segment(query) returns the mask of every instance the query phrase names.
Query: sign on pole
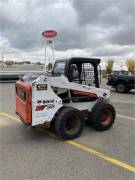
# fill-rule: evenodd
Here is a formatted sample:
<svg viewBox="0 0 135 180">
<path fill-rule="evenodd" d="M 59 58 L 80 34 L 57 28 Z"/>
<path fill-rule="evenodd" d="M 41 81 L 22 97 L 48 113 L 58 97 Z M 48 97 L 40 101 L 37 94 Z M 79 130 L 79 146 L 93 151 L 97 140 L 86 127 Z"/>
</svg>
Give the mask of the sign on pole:
<svg viewBox="0 0 135 180">
<path fill-rule="evenodd" d="M 52 61 L 49 57 L 50 64 L 51 62 L 54 63 L 54 39 L 57 35 L 57 32 L 53 30 L 46 30 L 42 32 L 42 35 L 45 39 L 45 61 L 44 66 L 46 71 L 47 59 L 47 47 L 51 47 L 50 48 L 52 52 Z"/>
<path fill-rule="evenodd" d="M 43 32 L 42 31 L 42 36 L 44 36 L 46 38 L 53 38 L 57 36 L 57 32 L 53 30 L 47 30 Z"/>
</svg>

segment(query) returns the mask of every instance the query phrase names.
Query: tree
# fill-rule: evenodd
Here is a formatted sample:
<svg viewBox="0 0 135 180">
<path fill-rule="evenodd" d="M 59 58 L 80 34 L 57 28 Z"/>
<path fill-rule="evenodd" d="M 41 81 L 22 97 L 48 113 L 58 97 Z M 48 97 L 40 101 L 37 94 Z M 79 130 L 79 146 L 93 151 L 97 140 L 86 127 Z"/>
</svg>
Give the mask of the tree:
<svg viewBox="0 0 135 180">
<path fill-rule="evenodd" d="M 11 65 L 15 64 L 14 63 L 14 61 L 12 61 L 8 60 L 10 61 L 5 61 L 5 64 L 10 66 Z"/>
<path fill-rule="evenodd" d="M 42 65 L 41 62 L 37 61 L 39 62 L 36 62 L 36 65 Z"/>
<path fill-rule="evenodd" d="M 53 64 L 52 63 L 48 63 L 47 68 L 48 71 L 52 70 Z"/>
<path fill-rule="evenodd" d="M 15 64 L 18 65 L 22 65 L 23 63 L 23 61 L 15 61 Z"/>
<path fill-rule="evenodd" d="M 135 60 L 130 59 L 126 61 L 126 65 L 128 69 L 129 72 L 131 72 L 131 74 L 135 75 Z"/>
<path fill-rule="evenodd" d="M 107 61 L 106 68 L 106 74 L 111 74 L 112 73 L 114 61 L 110 59 L 110 60 Z"/>
</svg>

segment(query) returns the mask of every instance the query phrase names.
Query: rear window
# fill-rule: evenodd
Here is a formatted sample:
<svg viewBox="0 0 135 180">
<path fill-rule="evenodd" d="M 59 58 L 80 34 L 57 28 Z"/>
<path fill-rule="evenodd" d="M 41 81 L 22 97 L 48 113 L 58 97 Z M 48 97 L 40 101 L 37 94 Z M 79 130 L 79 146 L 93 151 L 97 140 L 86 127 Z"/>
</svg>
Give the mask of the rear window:
<svg viewBox="0 0 135 180">
<path fill-rule="evenodd" d="M 55 75 L 59 75 L 64 74 L 65 70 L 66 62 L 56 62 L 53 69 L 53 74 Z"/>
<path fill-rule="evenodd" d="M 71 70 L 72 82 L 84 85 L 93 86 L 95 86 L 95 79 L 94 68 L 92 64 L 90 63 L 75 63 L 77 64 L 73 63 L 75 64 L 71 64 Z"/>
</svg>

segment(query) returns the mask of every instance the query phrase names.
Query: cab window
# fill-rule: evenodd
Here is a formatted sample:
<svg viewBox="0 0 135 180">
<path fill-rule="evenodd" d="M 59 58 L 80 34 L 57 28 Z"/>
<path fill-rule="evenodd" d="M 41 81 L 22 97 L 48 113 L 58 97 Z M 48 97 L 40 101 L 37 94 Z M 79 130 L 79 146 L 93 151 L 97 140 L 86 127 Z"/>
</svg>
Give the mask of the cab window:
<svg viewBox="0 0 135 180">
<path fill-rule="evenodd" d="M 66 62 L 56 62 L 53 69 L 53 74 L 55 75 L 59 75 L 64 74 L 65 70 Z"/>
</svg>

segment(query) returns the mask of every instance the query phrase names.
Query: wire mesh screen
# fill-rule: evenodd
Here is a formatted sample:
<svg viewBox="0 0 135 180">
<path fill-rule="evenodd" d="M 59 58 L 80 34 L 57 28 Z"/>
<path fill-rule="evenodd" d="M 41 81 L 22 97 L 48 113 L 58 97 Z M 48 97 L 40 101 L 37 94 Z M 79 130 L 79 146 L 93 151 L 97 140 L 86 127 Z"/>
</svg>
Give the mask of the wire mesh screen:
<svg viewBox="0 0 135 180">
<path fill-rule="evenodd" d="M 92 63 L 83 63 L 82 66 L 82 74 L 81 72 L 82 80 L 82 84 L 88 85 L 91 86 L 95 86 L 95 80 L 94 71 L 94 67 L 90 64 Z"/>
<path fill-rule="evenodd" d="M 72 82 L 74 82 L 80 84 L 91 86 L 95 86 L 95 82 L 94 69 L 93 65 L 90 63 L 75 63 L 77 64 L 72 64 L 71 66 Z"/>
<path fill-rule="evenodd" d="M 80 84 L 81 83 L 81 79 L 79 70 L 77 64 L 72 64 L 71 67 L 72 81 L 73 82 Z"/>
</svg>

